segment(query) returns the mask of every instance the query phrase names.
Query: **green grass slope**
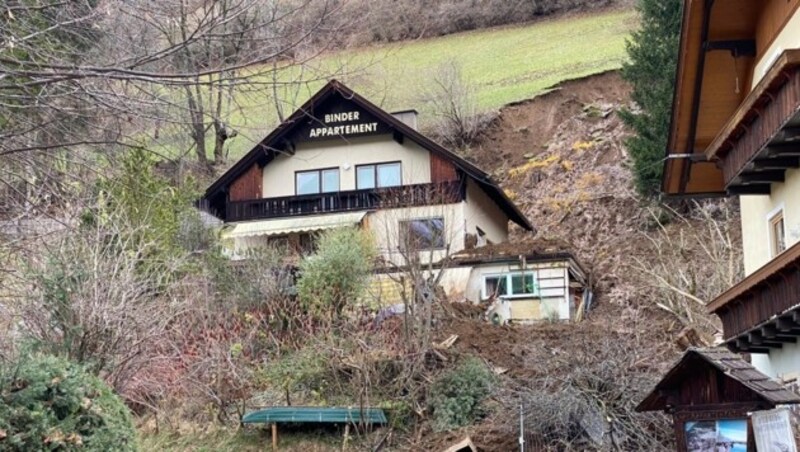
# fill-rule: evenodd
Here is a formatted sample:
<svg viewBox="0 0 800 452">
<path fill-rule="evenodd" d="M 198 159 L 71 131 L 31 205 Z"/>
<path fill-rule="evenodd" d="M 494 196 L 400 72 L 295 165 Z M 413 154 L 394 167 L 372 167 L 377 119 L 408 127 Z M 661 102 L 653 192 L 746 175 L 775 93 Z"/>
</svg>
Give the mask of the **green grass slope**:
<svg viewBox="0 0 800 452">
<path fill-rule="evenodd" d="M 545 20 L 522 26 L 507 27 L 456 34 L 437 38 L 375 46 L 329 54 L 314 61 L 303 75 L 339 73 L 338 78 L 385 109 L 418 108 L 422 127 L 432 114 L 420 100 L 421 95 L 437 68 L 444 62 L 455 62 L 461 69 L 465 81 L 474 88 L 480 109 L 495 109 L 512 102 L 531 98 L 562 81 L 618 68 L 626 58 L 625 41 L 638 22 L 634 10 L 613 10 Z M 272 100 L 267 92 L 256 92 L 238 94 L 234 102 L 237 106 L 229 123 L 241 133 L 236 139 L 230 141 L 229 157 L 236 158 L 249 150 L 255 142 L 271 130 L 277 123 Z M 283 99 L 287 114 L 313 94 L 325 82 L 318 81 L 305 84 L 289 98 Z M 293 69 L 279 77 L 297 76 L 297 69 Z"/>
</svg>

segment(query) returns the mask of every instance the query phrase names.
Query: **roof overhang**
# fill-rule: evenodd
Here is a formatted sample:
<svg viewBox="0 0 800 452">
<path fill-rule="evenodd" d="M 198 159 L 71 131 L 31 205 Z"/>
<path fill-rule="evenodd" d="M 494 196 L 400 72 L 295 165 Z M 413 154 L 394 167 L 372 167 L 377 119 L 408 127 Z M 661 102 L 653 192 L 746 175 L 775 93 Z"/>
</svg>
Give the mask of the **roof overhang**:
<svg viewBox="0 0 800 452">
<path fill-rule="evenodd" d="M 719 316 L 723 324 L 723 338 L 727 345 L 734 350 L 755 353 L 765 353 L 774 348 L 781 348 L 784 343 L 795 342 L 800 335 L 800 242 L 782 253 L 707 304 L 707 311 Z"/>
<path fill-rule="evenodd" d="M 706 158 L 705 149 L 741 102 L 750 80 L 750 71 L 754 62 L 755 32 L 762 3 L 749 0 L 684 0 L 680 43 L 671 121 L 662 180 L 662 191 L 666 196 L 700 197 L 726 195 L 722 171 L 716 163 Z"/>
<path fill-rule="evenodd" d="M 637 412 L 658 411 L 668 411 L 676 407 L 673 405 L 679 402 L 675 396 L 684 382 L 696 376 L 702 368 L 709 368 L 717 370 L 722 378 L 730 379 L 741 385 L 745 391 L 750 393 L 746 399 L 770 408 L 780 404 L 795 404 L 800 403 L 800 396 L 789 390 L 756 369 L 739 355 L 734 354 L 723 348 L 713 348 L 709 349 L 691 348 L 679 359 L 656 386 L 635 409 Z M 695 390 L 693 395 L 702 396 L 701 391 Z M 719 401 L 723 406 L 727 401 Z M 726 386 L 719 382 L 718 387 Z M 737 395 L 744 395 L 739 391 Z M 694 409 L 701 408 L 694 405 Z"/>
<path fill-rule="evenodd" d="M 231 230 L 223 232 L 222 237 L 226 239 L 234 239 L 261 236 L 278 236 L 293 233 L 318 231 L 341 227 L 354 226 L 360 224 L 367 212 L 356 212 L 311 216 L 293 217 L 268 220 L 243 222 L 235 224 Z"/>
</svg>

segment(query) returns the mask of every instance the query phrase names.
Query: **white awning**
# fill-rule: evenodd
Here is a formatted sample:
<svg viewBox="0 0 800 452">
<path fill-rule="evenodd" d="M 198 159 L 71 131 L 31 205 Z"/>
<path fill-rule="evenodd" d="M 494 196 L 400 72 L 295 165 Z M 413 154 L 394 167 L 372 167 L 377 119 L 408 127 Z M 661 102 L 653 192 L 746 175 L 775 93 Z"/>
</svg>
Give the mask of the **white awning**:
<svg viewBox="0 0 800 452">
<path fill-rule="evenodd" d="M 232 230 L 223 233 L 223 238 L 237 238 L 257 236 L 267 236 L 282 235 L 291 233 L 315 231 L 339 227 L 358 225 L 367 213 L 366 211 L 346 213 L 296 217 L 257 221 L 251 221 L 236 224 Z"/>
</svg>

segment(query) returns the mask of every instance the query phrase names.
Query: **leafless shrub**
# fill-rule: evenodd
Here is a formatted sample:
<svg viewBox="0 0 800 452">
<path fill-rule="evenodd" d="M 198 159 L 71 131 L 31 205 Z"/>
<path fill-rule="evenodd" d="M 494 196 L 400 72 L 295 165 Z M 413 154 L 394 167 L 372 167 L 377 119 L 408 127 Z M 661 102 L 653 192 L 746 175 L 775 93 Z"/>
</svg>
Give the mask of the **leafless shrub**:
<svg viewBox="0 0 800 452">
<path fill-rule="evenodd" d="M 474 141 L 484 127 L 493 119 L 494 115 L 486 112 L 481 112 L 478 108 L 474 87 L 465 80 L 461 66 L 453 60 L 442 63 L 430 76 L 430 85 L 424 90 L 420 100 L 424 103 L 430 104 L 435 120 L 430 133 L 440 139 L 447 145 L 458 150 L 462 150 Z"/>
<path fill-rule="evenodd" d="M 553 353 L 546 358 L 534 352 L 529 360 L 535 361 L 541 376 L 526 381 L 519 388 L 509 385 L 499 397 L 505 407 L 522 405 L 526 448 L 540 450 L 667 450 L 672 432 L 668 420 L 663 416 L 635 412 L 635 407 L 654 386 L 660 376 L 662 356 L 643 348 L 644 344 L 637 336 L 617 335 L 603 338 L 599 341 L 587 340 L 571 341 L 570 353 Z M 507 413 L 501 418 L 509 419 L 514 413 Z M 524 367 L 531 368 L 534 364 L 526 362 Z"/>
<path fill-rule="evenodd" d="M 290 269 L 282 264 L 279 249 L 264 248 L 253 251 L 249 260 L 233 262 L 212 253 L 201 261 L 197 270 L 175 283 L 170 294 L 183 308 L 170 324 L 167 332 L 149 352 L 149 365 L 133 376 L 125 394 L 128 400 L 167 419 L 171 415 L 203 422 L 238 423 L 255 391 L 259 388 L 259 368 L 270 365 L 268 361 L 289 349 L 313 330 L 313 325 L 300 309 L 295 299 L 286 292 L 291 280 Z"/>
<path fill-rule="evenodd" d="M 148 350 L 159 338 L 163 337 L 170 323 L 181 310 L 162 295 L 165 287 L 165 269 L 176 268 L 177 262 L 163 262 L 158 266 L 147 265 L 149 256 L 157 251 L 157 242 L 138 242 L 136 248 L 130 242 L 135 234 L 122 233 L 122 222 L 111 222 L 83 227 L 79 230 L 67 232 L 55 241 L 39 241 L 42 253 L 31 253 L 27 263 L 29 269 L 19 290 L 20 328 L 24 336 L 34 340 L 38 346 L 50 352 L 87 365 L 102 376 L 118 391 L 123 391 L 131 375 L 146 363 Z"/>
<path fill-rule="evenodd" d="M 632 266 L 638 287 L 644 288 L 640 296 L 672 315 L 684 326 L 697 325 L 703 331 L 713 334 L 719 330 L 718 322 L 704 312 L 705 304 L 737 282 L 742 274 L 742 258 L 738 222 L 733 221 L 738 215 L 738 205 L 733 201 L 694 203 L 687 215 L 667 207 L 667 217 L 659 214 L 659 209 L 649 208 L 653 223 L 656 228 L 654 232 L 642 234 L 647 243 L 647 259 L 634 257 Z M 667 224 L 664 218 L 670 218 L 675 225 Z"/>
</svg>

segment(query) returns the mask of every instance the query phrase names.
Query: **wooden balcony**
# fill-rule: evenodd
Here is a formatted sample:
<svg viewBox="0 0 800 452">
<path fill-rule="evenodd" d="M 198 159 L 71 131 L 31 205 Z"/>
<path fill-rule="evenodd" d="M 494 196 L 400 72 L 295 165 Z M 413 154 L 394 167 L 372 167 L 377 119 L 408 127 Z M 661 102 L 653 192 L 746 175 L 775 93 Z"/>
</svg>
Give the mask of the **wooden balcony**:
<svg viewBox="0 0 800 452">
<path fill-rule="evenodd" d="M 794 343 L 800 335 L 800 242 L 790 248 L 709 303 L 707 307 L 709 312 L 717 314 L 722 319 L 724 340 L 731 350 L 753 353 L 766 353 L 772 348 L 781 348 L 784 343 Z"/>
<path fill-rule="evenodd" d="M 730 194 L 769 194 L 772 182 L 783 182 L 786 169 L 800 167 L 800 49 L 792 49 L 784 52 L 760 82 L 745 99 L 717 136 L 706 149 L 706 156 L 711 160 L 718 161 L 722 169 L 725 187 Z"/>
<path fill-rule="evenodd" d="M 463 184 L 459 181 L 450 182 L 408 185 L 396 187 L 362 190 L 345 191 L 308 195 L 267 198 L 233 202 L 228 202 L 226 209 L 226 221 L 231 222 L 342 212 L 457 203 L 464 199 L 465 193 Z"/>
</svg>

